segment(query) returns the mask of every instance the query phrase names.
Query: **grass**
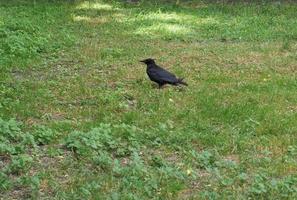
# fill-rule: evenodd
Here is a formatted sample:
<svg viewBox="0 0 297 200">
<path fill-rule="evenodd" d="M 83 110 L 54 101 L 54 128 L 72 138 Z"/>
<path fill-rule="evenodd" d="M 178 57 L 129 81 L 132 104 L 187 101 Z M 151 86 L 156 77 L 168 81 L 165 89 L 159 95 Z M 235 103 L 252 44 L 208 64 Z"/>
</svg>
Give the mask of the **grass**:
<svg viewBox="0 0 297 200">
<path fill-rule="evenodd" d="M 297 195 L 297 92 L 296 61 L 297 53 L 297 4 L 288 2 L 274 3 L 209 3 L 197 1 L 181 1 L 179 5 L 163 1 L 146 1 L 136 4 L 119 1 L 80 1 L 75 3 L 42 1 L 33 3 L 15 0 L 0 3 L 0 195 L 0 199 L 248 199 L 295 199 Z M 190 84 L 187 88 L 166 87 L 162 90 L 155 89 L 146 76 L 144 67 L 137 61 L 148 57 L 156 58 L 158 63 L 182 77 Z"/>
</svg>

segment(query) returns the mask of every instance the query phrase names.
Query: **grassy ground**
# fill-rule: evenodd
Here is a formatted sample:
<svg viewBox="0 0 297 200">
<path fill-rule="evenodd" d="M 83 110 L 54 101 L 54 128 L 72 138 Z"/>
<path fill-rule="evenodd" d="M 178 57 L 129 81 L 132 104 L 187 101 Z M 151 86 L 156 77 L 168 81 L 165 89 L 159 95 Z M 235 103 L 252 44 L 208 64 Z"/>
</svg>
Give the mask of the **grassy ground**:
<svg viewBox="0 0 297 200">
<path fill-rule="evenodd" d="M 297 193 L 297 27 L 297 5 L 293 3 L 216 4 L 185 1 L 177 5 L 166 2 L 151 1 L 135 4 L 118 1 L 83 1 L 75 3 L 48 3 L 39 1 L 34 4 L 23 1 L 8 1 L 0 4 L 0 189 L 0 199 L 248 199 L 297 199 Z M 167 87 L 160 91 L 146 78 L 145 67 L 137 61 L 148 57 L 156 58 L 158 63 L 180 76 L 185 77 L 190 86 L 186 88 Z"/>
</svg>

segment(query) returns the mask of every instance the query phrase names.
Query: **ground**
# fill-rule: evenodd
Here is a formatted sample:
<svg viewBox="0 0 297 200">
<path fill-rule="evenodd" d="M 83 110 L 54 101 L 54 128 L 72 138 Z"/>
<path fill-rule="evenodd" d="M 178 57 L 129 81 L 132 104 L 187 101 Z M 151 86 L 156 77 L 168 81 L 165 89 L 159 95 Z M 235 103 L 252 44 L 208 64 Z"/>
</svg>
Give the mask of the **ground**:
<svg viewBox="0 0 297 200">
<path fill-rule="evenodd" d="M 123 1 L 36 1 L 32 3 L 18 0 L 0 2 L 0 199 L 252 199 L 297 199 L 297 4 L 292 2 L 220 3 L 196 1 L 162 1 L 127 2 Z M 189 87 L 166 87 L 159 91 L 145 74 L 145 66 L 138 61 L 149 57 L 155 58 L 157 63 L 188 81 Z"/>
</svg>

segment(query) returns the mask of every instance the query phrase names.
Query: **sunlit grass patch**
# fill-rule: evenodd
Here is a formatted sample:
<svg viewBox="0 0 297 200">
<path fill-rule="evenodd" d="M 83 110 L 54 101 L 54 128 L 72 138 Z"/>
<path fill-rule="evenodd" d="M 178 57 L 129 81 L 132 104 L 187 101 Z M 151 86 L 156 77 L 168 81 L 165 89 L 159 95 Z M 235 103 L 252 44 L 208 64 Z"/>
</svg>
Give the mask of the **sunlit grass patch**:
<svg viewBox="0 0 297 200">
<path fill-rule="evenodd" d="M 192 15 L 187 15 L 182 13 L 170 12 L 164 12 L 158 11 L 160 12 L 153 12 L 145 14 L 140 15 L 138 16 L 144 20 L 153 20 L 167 22 L 186 22 L 186 20 L 190 20 L 194 18 Z"/>
<path fill-rule="evenodd" d="M 102 2 L 96 2 L 84 1 L 80 3 L 78 3 L 80 4 L 76 6 L 76 9 L 88 9 L 103 10 L 112 10 L 114 9 L 112 5 L 108 4 L 100 3 Z"/>
<path fill-rule="evenodd" d="M 98 24 L 102 24 L 108 22 L 109 20 L 107 18 L 103 17 L 98 17 L 94 18 L 86 16 L 73 16 L 73 20 L 76 22 L 85 22 L 98 25 Z"/>
<path fill-rule="evenodd" d="M 135 31 L 136 34 L 152 36 L 156 35 L 163 37 L 161 36 L 175 35 L 180 36 L 189 34 L 193 31 L 191 29 L 185 26 L 177 24 L 171 24 L 157 23 L 147 27 L 142 27 Z"/>
</svg>

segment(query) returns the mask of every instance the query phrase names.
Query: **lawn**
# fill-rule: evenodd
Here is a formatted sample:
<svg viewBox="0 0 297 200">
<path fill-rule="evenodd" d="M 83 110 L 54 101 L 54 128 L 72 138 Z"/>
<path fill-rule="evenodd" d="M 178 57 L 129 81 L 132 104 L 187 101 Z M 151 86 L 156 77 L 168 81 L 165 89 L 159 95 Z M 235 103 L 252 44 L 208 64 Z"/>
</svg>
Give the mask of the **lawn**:
<svg viewBox="0 0 297 200">
<path fill-rule="evenodd" d="M 203 1 L 167 1 L 150 0 L 139 3 L 101 0 L 91 1 L 45 1 L 5 0 L 0 2 L 0 199 L 219 199 L 297 199 L 297 4 L 293 2 L 260 2 L 218 3 Z M 160 90 L 146 77 L 145 66 L 138 61 L 150 57 L 155 58 L 157 63 L 186 80 L 189 87 L 178 87 L 168 86 Z"/>
</svg>

